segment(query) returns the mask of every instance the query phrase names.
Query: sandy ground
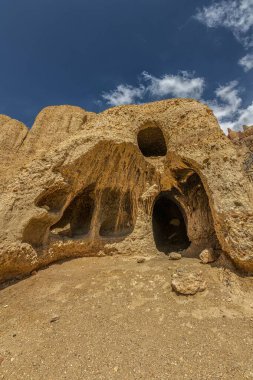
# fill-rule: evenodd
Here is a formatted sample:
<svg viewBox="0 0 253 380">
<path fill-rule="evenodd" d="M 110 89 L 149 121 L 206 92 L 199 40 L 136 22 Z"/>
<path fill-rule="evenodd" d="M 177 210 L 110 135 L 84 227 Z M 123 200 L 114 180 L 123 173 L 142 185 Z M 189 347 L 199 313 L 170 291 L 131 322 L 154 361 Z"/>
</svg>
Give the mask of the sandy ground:
<svg viewBox="0 0 253 380">
<path fill-rule="evenodd" d="M 82 258 L 53 265 L 28 278 L 2 289 L 0 293 L 0 378 L 8 380 L 35 379 L 56 380 L 60 379 L 109 380 L 119 379 L 126 380 L 137 379 L 182 380 L 186 379 L 203 380 L 234 380 L 253 379 L 253 279 L 240 277 L 230 271 L 201 264 L 197 259 L 184 259 L 177 261 L 171 261 L 165 256 L 159 256 L 139 264 L 134 257 L 126 257 Z M 183 266 L 192 269 L 202 269 L 207 282 L 207 290 L 194 296 L 178 296 L 171 289 L 171 276 L 175 269 Z"/>
</svg>

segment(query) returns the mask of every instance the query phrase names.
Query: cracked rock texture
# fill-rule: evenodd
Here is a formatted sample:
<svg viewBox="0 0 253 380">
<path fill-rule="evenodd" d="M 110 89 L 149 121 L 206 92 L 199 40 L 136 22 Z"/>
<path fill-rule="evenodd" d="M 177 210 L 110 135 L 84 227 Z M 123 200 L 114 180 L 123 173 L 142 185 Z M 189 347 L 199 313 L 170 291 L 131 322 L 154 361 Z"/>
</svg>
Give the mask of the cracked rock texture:
<svg viewBox="0 0 253 380">
<path fill-rule="evenodd" d="M 172 279 L 171 286 L 172 284 L 172 289 L 176 292 L 183 295 L 193 295 L 197 293 L 198 292 L 202 292 L 206 289 L 207 285 L 205 280 L 204 280 L 202 271 L 198 271 L 190 272 L 188 267 L 184 267 L 186 268 L 181 268 L 177 269 L 176 273 L 173 274 Z"/>
<path fill-rule="evenodd" d="M 47 107 L 39 113 L 30 131 L 21 123 L 6 116 L 0 115 L 0 190 L 0 279 L 4 280 L 19 275 L 27 274 L 40 267 L 63 258 L 83 256 L 98 256 L 120 254 L 151 256 L 160 253 L 179 252 L 185 256 L 198 255 L 205 247 L 224 252 L 238 268 L 253 272 L 253 195 L 251 178 L 245 170 L 245 158 L 244 151 L 223 134 L 211 110 L 197 101 L 189 99 L 172 99 L 148 104 L 115 107 L 98 114 L 87 112 L 79 107 L 67 106 Z"/>
</svg>

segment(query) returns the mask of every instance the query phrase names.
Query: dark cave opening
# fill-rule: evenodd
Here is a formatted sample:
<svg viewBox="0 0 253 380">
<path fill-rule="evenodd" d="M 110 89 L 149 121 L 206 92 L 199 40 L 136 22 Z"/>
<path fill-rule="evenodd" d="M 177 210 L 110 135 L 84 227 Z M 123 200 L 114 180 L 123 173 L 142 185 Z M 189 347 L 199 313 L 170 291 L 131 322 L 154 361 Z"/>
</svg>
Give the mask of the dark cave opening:
<svg viewBox="0 0 253 380">
<path fill-rule="evenodd" d="M 55 224 L 50 228 L 52 233 L 70 237 L 74 237 L 82 235 L 85 235 L 89 232 L 92 218 L 95 206 L 93 194 L 94 189 L 92 185 L 86 188 L 80 193 L 75 197 L 65 210 L 61 219 Z"/>
<path fill-rule="evenodd" d="M 187 230 L 185 220 L 182 212 L 180 208 L 174 201 L 170 199 L 168 192 L 164 192 L 159 195 L 155 202 L 153 209 L 152 221 L 154 238 L 156 246 L 158 250 L 167 254 L 173 251 L 179 251 L 187 248 L 191 244 L 187 235 Z"/>
<path fill-rule="evenodd" d="M 137 138 L 139 148 L 142 153 L 145 157 L 161 156 L 165 156 L 167 153 L 167 148 L 165 140 L 163 133 L 161 129 L 157 127 L 149 127 L 139 131 Z"/>
</svg>

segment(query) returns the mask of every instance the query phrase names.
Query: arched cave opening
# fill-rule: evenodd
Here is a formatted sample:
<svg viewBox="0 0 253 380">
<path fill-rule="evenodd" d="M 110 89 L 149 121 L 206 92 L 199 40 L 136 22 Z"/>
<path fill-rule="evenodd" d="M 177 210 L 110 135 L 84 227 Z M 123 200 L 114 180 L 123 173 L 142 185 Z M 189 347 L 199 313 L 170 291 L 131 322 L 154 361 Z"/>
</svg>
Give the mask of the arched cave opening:
<svg viewBox="0 0 253 380">
<path fill-rule="evenodd" d="M 162 192 L 157 198 L 154 205 L 153 210 L 152 219 L 153 231 L 155 243 L 158 250 L 165 253 L 169 253 L 173 251 L 177 251 L 185 249 L 191 244 L 187 235 L 187 231 L 185 219 L 183 213 L 181 209 L 170 197 L 168 192 Z"/>
<path fill-rule="evenodd" d="M 74 198 L 65 210 L 61 219 L 57 223 L 53 225 L 50 229 L 52 233 L 64 236 L 73 237 L 85 235 L 89 232 L 92 218 L 95 206 L 94 197 L 94 187 L 95 186 L 91 185 L 86 188 Z"/>
<path fill-rule="evenodd" d="M 165 156 L 167 153 L 167 148 L 164 136 L 162 130 L 158 127 L 148 127 L 140 130 L 137 137 L 138 145 L 140 150 L 145 157 L 160 156 Z"/>
</svg>

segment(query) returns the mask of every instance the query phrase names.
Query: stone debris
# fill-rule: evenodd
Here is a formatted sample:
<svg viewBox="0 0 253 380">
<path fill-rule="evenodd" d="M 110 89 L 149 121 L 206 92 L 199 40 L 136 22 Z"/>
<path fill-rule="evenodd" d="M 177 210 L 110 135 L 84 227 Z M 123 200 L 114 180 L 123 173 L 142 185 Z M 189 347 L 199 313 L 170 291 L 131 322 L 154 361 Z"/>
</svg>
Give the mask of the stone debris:
<svg viewBox="0 0 253 380">
<path fill-rule="evenodd" d="M 179 253 L 177 252 L 171 252 L 169 255 L 169 259 L 172 260 L 180 260 L 182 257 L 183 256 Z"/>
<path fill-rule="evenodd" d="M 201 292 L 205 290 L 207 285 L 206 282 L 203 277 L 202 271 L 189 272 L 189 268 L 179 268 L 172 276 L 172 280 L 171 285 L 173 290 L 178 293 L 184 295 L 193 295 L 197 293 L 197 292 Z"/>
<path fill-rule="evenodd" d="M 137 263 L 143 263 L 147 260 L 144 258 L 138 258 L 137 261 Z"/>
<path fill-rule="evenodd" d="M 199 257 L 202 263 L 204 264 L 211 263 L 215 261 L 216 261 L 217 257 L 215 254 L 213 249 L 211 248 L 206 248 L 200 253 Z"/>
<path fill-rule="evenodd" d="M 50 323 L 52 323 L 57 322 L 60 318 L 60 316 L 56 315 L 54 316 L 50 319 Z"/>
</svg>

